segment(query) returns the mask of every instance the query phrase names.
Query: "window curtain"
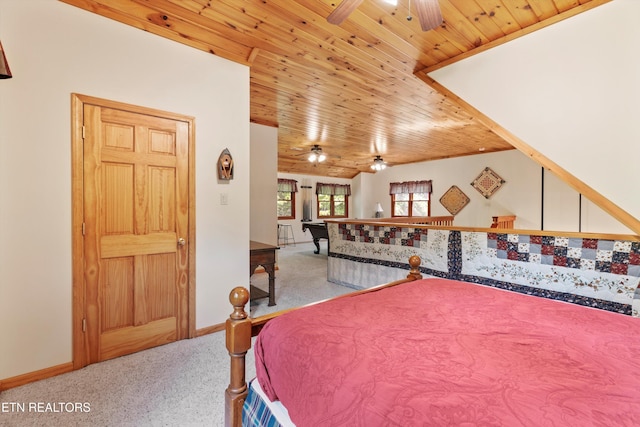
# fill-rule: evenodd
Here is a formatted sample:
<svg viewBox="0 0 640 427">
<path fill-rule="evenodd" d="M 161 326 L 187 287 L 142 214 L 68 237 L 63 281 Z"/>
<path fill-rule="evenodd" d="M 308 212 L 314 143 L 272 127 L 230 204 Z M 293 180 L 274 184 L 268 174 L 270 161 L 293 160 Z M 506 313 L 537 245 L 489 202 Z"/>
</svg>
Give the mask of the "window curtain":
<svg viewBox="0 0 640 427">
<path fill-rule="evenodd" d="M 295 180 L 287 179 L 283 179 L 279 178 L 278 181 L 278 192 L 297 192 L 298 190 L 297 185 L 297 181 Z"/>
<path fill-rule="evenodd" d="M 342 195 L 351 196 L 351 191 L 349 184 L 338 184 L 320 183 L 316 183 L 316 194 L 331 195 Z"/>
<path fill-rule="evenodd" d="M 422 193 L 432 193 L 432 180 L 424 181 L 412 181 L 402 182 L 390 183 L 390 195 L 397 194 Z"/>
</svg>

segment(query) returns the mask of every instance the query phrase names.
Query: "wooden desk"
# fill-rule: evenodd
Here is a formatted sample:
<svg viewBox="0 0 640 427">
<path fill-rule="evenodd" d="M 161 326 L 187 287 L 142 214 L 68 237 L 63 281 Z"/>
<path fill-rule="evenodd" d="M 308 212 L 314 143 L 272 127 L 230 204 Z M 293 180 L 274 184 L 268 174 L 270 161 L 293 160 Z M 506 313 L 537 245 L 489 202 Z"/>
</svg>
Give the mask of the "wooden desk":
<svg viewBox="0 0 640 427">
<path fill-rule="evenodd" d="M 250 241 L 250 276 L 252 276 L 258 266 L 262 266 L 269 275 L 269 291 L 266 292 L 252 285 L 250 287 L 250 295 L 252 300 L 262 298 L 268 297 L 269 301 L 268 306 L 276 305 L 275 300 L 275 261 L 276 263 L 275 251 L 279 247 L 254 241 Z"/>
</svg>

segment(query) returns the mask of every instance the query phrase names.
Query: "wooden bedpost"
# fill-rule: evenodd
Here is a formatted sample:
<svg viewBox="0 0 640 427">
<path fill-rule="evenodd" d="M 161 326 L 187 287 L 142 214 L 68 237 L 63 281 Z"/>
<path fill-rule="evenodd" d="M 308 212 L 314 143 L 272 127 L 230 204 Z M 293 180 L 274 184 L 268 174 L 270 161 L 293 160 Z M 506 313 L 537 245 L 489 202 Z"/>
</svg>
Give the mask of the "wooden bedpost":
<svg viewBox="0 0 640 427">
<path fill-rule="evenodd" d="M 228 299 L 234 308 L 234 311 L 226 321 L 225 329 L 226 337 L 226 345 L 231 359 L 230 370 L 230 383 L 225 392 L 225 426 L 230 427 L 241 427 L 242 407 L 246 398 L 247 392 L 247 385 L 245 375 L 245 357 L 247 352 L 251 346 L 251 321 L 244 309 L 245 306 L 249 300 L 249 293 L 247 289 L 243 287 L 236 287 L 231 292 Z"/>
<path fill-rule="evenodd" d="M 411 268 L 409 274 L 407 275 L 407 279 L 413 280 L 417 280 L 422 279 L 422 275 L 420 272 L 419 268 L 421 261 L 420 257 L 416 255 L 414 255 L 409 258 L 409 264 Z"/>
</svg>

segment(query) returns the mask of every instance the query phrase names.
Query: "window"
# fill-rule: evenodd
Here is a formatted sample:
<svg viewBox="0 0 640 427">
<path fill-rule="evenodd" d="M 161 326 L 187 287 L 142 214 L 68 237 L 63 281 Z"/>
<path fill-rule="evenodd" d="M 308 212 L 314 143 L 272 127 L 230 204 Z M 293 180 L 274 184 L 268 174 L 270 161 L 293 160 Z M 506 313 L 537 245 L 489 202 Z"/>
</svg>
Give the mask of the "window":
<svg viewBox="0 0 640 427">
<path fill-rule="evenodd" d="M 412 182 L 390 183 L 390 189 L 392 212 L 392 217 L 399 217 L 430 216 L 430 195 L 432 191 L 431 181 L 410 181 Z"/>
<path fill-rule="evenodd" d="M 297 191 L 297 181 L 286 179 L 278 179 L 277 204 L 277 211 L 278 219 L 295 219 L 295 194 Z"/>
<path fill-rule="evenodd" d="M 350 185 L 317 183 L 316 186 L 318 218 L 344 218 L 348 217 L 348 197 L 351 194 Z"/>
</svg>

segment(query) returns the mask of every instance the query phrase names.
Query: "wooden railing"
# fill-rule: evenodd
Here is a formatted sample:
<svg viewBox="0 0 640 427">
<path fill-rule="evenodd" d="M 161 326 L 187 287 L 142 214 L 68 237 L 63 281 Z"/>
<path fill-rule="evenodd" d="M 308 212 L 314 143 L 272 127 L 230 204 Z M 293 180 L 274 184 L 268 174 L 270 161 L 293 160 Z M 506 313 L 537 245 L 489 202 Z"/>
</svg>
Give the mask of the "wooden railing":
<svg viewBox="0 0 640 427">
<path fill-rule="evenodd" d="M 514 229 L 514 223 L 516 219 L 516 215 L 511 215 L 509 216 L 492 216 L 492 223 L 490 228 L 509 229 Z"/>
<path fill-rule="evenodd" d="M 453 216 L 425 216 L 421 217 L 397 217 L 379 218 L 371 219 L 370 222 L 383 222 L 401 224 L 435 225 L 440 226 L 452 226 L 454 218 Z"/>
</svg>

